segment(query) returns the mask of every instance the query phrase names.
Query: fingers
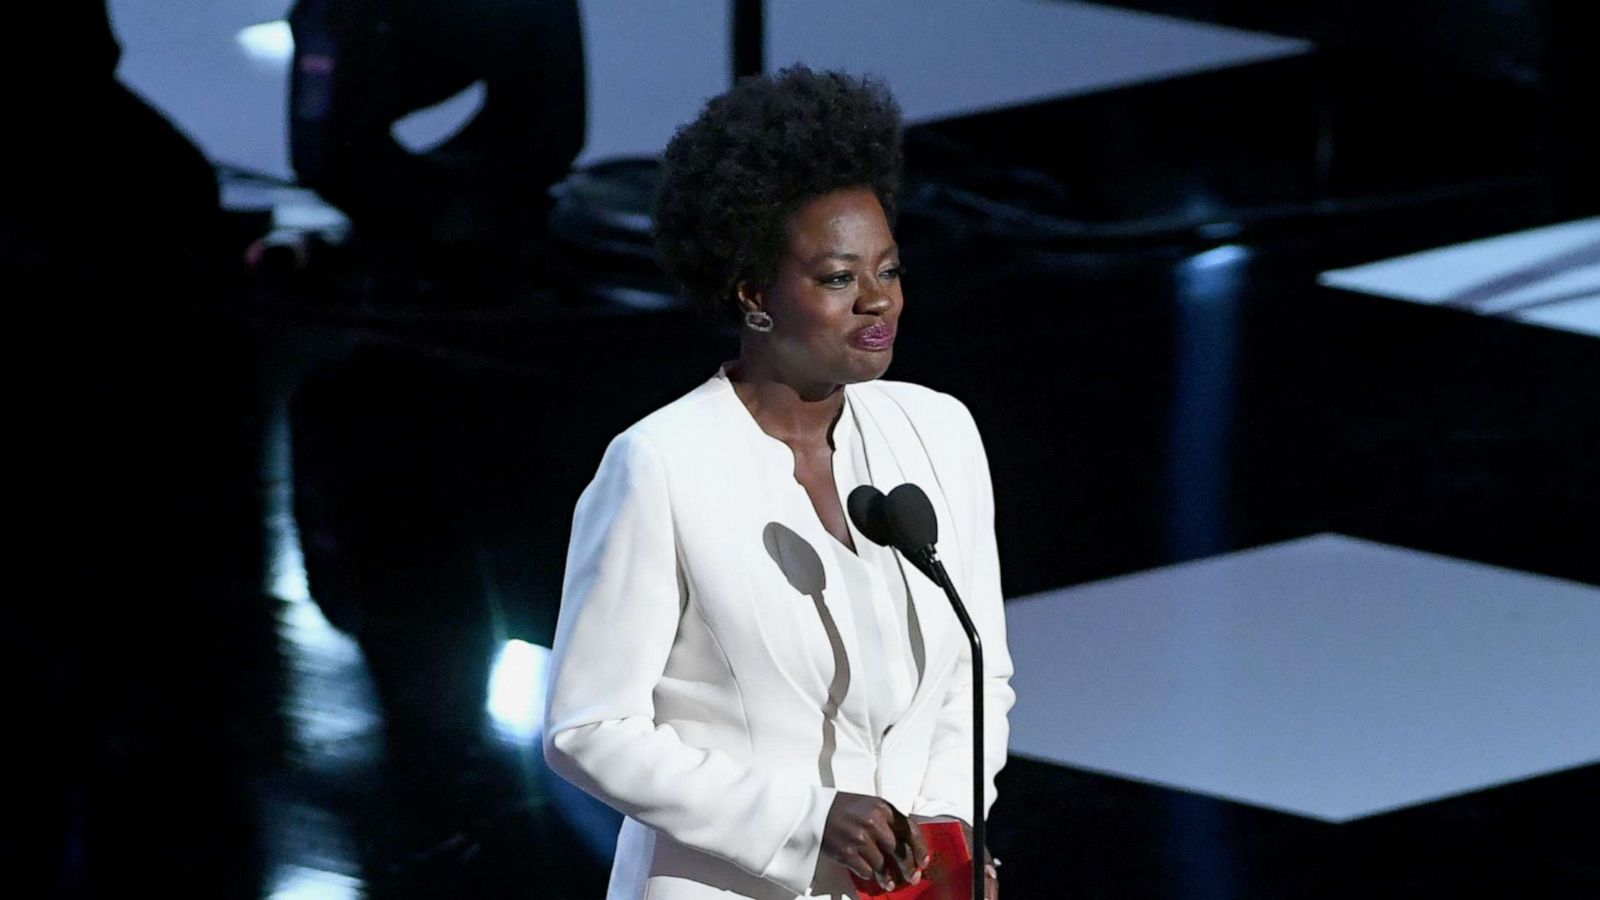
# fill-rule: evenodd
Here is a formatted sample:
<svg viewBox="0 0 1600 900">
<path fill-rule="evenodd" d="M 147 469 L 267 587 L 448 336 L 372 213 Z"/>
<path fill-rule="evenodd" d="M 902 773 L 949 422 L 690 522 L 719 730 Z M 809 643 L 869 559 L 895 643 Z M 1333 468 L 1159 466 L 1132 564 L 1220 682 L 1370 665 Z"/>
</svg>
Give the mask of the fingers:
<svg viewBox="0 0 1600 900">
<path fill-rule="evenodd" d="M 881 884 L 888 873 L 886 866 L 886 856 L 881 849 L 870 824 L 863 831 L 857 844 L 856 855 L 866 864 L 866 871 L 857 873 L 863 878 L 876 881 Z"/>
<path fill-rule="evenodd" d="M 839 860 L 853 875 L 865 881 L 877 881 L 879 877 L 870 864 L 858 853 L 850 852 Z"/>
<path fill-rule="evenodd" d="M 913 884 L 920 881 L 920 871 L 931 863 L 931 858 L 919 827 L 906 816 L 894 810 L 891 826 L 896 840 L 895 858 L 898 864 L 900 873 L 905 882 Z"/>
<path fill-rule="evenodd" d="M 919 830 L 882 798 L 840 792 L 836 797 L 824 829 L 823 850 L 861 879 L 875 881 L 886 890 L 920 881 L 921 870 L 928 860 L 927 850 Z"/>
<path fill-rule="evenodd" d="M 903 817 L 891 807 L 886 807 L 884 815 L 876 818 L 873 824 L 873 836 L 884 863 L 879 869 L 880 873 L 899 885 L 912 883 L 917 867 L 909 852 L 909 847 L 902 838 L 903 830 L 899 827 L 903 821 Z"/>
<path fill-rule="evenodd" d="M 907 817 L 902 816 L 897 819 L 897 823 L 903 827 L 903 838 L 909 846 L 911 855 L 917 868 L 924 868 L 931 863 L 931 853 L 928 848 L 921 829 Z"/>
</svg>

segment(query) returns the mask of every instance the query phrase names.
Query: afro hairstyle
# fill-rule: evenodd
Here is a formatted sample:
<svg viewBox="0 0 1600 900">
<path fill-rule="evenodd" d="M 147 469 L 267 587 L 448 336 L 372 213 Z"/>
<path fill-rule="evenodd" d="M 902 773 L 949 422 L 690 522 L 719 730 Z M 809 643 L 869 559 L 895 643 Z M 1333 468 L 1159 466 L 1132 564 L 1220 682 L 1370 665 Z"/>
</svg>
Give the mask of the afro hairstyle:
<svg viewBox="0 0 1600 900">
<path fill-rule="evenodd" d="M 740 280 L 771 283 L 786 241 L 785 226 L 790 216 L 805 203 L 838 189 L 860 187 L 873 189 L 892 225 L 902 164 L 900 108 L 882 81 L 796 65 L 772 75 L 742 79 L 731 91 L 710 100 L 696 119 L 680 128 L 667 146 L 655 213 L 656 247 L 663 267 L 702 310 L 718 321 L 737 321 L 741 314 L 733 291 Z"/>
</svg>

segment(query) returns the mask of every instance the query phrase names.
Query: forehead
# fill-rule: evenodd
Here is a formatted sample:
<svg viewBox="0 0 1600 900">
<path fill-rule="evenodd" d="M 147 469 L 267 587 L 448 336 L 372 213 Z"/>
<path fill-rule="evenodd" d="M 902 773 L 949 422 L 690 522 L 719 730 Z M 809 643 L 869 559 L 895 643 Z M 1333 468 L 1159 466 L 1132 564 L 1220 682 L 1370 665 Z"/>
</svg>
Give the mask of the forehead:
<svg viewBox="0 0 1600 900">
<path fill-rule="evenodd" d="M 831 252 L 836 252 L 875 257 L 893 244 L 893 238 L 882 207 L 875 193 L 868 188 L 849 188 L 831 192 L 814 199 L 801 206 L 787 221 L 788 255 L 802 259 Z"/>
</svg>

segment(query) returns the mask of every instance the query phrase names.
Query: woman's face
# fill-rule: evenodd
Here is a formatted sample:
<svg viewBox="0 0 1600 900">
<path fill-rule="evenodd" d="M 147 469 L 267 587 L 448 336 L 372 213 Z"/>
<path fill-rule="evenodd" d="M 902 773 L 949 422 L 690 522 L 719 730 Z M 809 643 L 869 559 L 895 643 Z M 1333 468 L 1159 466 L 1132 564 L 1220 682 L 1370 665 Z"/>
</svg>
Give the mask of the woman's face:
<svg viewBox="0 0 1600 900">
<path fill-rule="evenodd" d="M 762 308 L 773 318 L 773 331 L 746 340 L 746 351 L 756 351 L 781 379 L 805 391 L 827 390 L 836 385 L 866 381 L 882 376 L 890 364 L 897 325 L 903 303 L 898 250 L 879 200 L 869 188 L 847 188 L 828 193 L 805 204 L 787 222 L 787 242 L 771 286 L 746 300 L 747 308 Z"/>
</svg>

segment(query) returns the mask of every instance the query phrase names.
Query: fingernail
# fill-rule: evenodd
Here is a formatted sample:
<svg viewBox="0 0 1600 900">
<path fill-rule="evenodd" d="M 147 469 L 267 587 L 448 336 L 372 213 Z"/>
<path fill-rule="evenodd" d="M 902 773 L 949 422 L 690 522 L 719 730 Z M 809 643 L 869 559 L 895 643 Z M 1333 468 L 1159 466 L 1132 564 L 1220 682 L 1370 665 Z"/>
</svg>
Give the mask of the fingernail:
<svg viewBox="0 0 1600 900">
<path fill-rule="evenodd" d="M 922 877 L 921 871 L 914 871 L 911 875 L 909 881 L 910 884 L 914 885 L 919 883 Z"/>
</svg>

